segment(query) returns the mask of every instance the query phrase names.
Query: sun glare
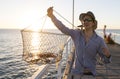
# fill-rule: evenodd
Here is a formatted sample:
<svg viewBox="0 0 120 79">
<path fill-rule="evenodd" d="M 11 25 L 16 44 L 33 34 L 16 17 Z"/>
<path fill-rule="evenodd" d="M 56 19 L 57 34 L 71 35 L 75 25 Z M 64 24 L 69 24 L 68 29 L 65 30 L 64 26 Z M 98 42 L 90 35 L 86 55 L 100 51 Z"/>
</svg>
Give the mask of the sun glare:
<svg viewBox="0 0 120 79">
<path fill-rule="evenodd" d="M 39 34 L 37 33 L 32 33 L 32 43 L 31 41 L 33 48 L 34 46 L 37 50 L 38 49 L 39 43 Z"/>
<path fill-rule="evenodd" d="M 32 37 L 31 44 L 33 51 L 32 51 L 34 54 L 39 52 L 39 50 L 40 40 L 39 42 L 40 38 L 39 34 L 35 32 L 36 33 L 32 33 Z"/>
<path fill-rule="evenodd" d="M 23 20 L 23 23 L 20 24 L 21 29 L 22 28 L 26 28 L 33 31 L 39 31 L 45 29 L 56 29 L 56 28 L 50 19 L 50 17 L 49 19 L 46 15 L 46 17 L 38 19 L 39 20 L 32 20 L 26 19 L 28 20 Z"/>
</svg>

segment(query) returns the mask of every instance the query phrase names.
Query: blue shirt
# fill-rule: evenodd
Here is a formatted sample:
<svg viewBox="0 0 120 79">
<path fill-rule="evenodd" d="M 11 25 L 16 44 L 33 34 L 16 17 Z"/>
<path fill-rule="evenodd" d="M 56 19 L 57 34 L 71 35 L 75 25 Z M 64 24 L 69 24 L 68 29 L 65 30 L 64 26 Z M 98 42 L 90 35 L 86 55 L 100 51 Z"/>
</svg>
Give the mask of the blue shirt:
<svg viewBox="0 0 120 79">
<path fill-rule="evenodd" d="M 84 70 L 84 68 L 86 68 L 90 70 L 95 76 L 96 74 L 96 56 L 98 53 L 101 57 L 102 58 L 103 58 L 105 62 L 109 62 L 109 58 L 107 58 L 104 54 L 102 50 L 103 47 L 107 47 L 107 46 L 102 38 L 96 34 L 96 33 L 95 31 L 92 37 L 91 37 L 87 43 L 85 43 L 85 39 L 84 35 L 85 37 L 83 30 L 74 29 L 70 29 L 67 27 L 60 21 L 54 16 L 54 17 L 51 18 L 51 19 L 58 29 L 62 32 L 70 36 L 71 36 L 72 39 L 74 43 L 75 49 L 75 53 L 74 62 L 71 72 L 73 74 L 81 74 L 79 75 L 83 74 Z"/>
</svg>

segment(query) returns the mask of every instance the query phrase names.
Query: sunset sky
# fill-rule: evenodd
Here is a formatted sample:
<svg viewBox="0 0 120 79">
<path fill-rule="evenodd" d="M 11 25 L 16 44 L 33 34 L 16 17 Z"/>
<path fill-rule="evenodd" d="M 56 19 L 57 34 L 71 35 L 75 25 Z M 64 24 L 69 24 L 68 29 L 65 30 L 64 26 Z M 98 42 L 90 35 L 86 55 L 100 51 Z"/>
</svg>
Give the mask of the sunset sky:
<svg viewBox="0 0 120 79">
<path fill-rule="evenodd" d="M 10 29 L 8 28 L 15 29 L 22 29 L 29 26 L 30 25 L 36 24 L 40 21 L 44 22 L 43 21 L 47 13 L 47 8 L 53 6 L 55 11 L 56 11 L 72 23 L 72 10 L 73 0 L 0 0 L 0 29 L 4 28 Z M 75 3 L 73 4 L 75 5 L 74 9 L 75 18 L 74 23 L 75 21 L 75 26 L 76 26 L 82 23 L 80 23 L 78 18 L 80 13 L 85 13 L 83 12 L 91 11 L 95 14 L 96 18 L 98 21 L 98 29 L 101 28 L 103 28 L 104 25 L 107 25 L 107 28 L 110 29 L 120 29 L 120 0 L 74 0 Z M 45 23 L 48 24 L 48 28 L 52 22 L 50 21 Z M 54 14 L 58 17 L 59 17 L 56 13 Z M 63 21 L 63 23 L 65 22 L 61 19 L 59 20 Z M 65 25 L 68 26 L 69 28 L 69 25 Z"/>
</svg>

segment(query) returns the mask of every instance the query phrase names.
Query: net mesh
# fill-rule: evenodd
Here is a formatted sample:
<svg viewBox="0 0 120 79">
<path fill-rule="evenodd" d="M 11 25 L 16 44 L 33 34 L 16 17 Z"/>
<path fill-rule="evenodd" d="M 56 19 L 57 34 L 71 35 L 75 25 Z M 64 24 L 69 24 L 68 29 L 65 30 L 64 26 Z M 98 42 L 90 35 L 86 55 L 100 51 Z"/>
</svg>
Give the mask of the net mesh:
<svg viewBox="0 0 120 79">
<path fill-rule="evenodd" d="M 25 30 L 21 30 L 22 37 L 23 43 L 23 59 L 28 62 L 31 63 L 41 63 L 45 64 L 48 63 L 54 63 L 60 60 L 62 55 L 63 50 L 66 42 L 67 42 L 68 36 L 60 33 L 44 32 L 40 31 L 42 32 L 39 32 L 27 30 L 23 29 Z"/>
</svg>

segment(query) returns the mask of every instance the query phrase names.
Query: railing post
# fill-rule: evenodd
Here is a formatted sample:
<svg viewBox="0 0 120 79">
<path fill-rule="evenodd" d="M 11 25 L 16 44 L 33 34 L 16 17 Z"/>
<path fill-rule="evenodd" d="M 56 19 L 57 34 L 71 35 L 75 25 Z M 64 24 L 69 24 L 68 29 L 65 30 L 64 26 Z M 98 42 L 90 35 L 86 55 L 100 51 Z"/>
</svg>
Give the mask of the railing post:
<svg viewBox="0 0 120 79">
<path fill-rule="evenodd" d="M 57 79 L 62 79 L 63 74 L 62 73 L 62 60 L 61 60 L 58 65 L 58 68 Z M 69 51 L 69 47 L 71 51 L 71 44 L 68 44 L 72 41 L 71 40 L 70 38 L 67 42 L 66 46 L 65 44 L 66 51 L 65 49 L 66 57 L 67 59 L 68 57 L 69 52 L 68 54 Z M 69 46 L 68 47 L 68 45 L 69 45 Z"/>
<path fill-rule="evenodd" d="M 69 41 L 66 46 L 66 52 L 65 50 L 66 56 L 67 59 L 68 57 L 68 49 Z"/>
<path fill-rule="evenodd" d="M 59 62 L 58 69 L 57 79 L 61 79 L 62 74 L 61 69 L 62 69 L 61 64 L 61 62 L 62 60 Z"/>
</svg>

